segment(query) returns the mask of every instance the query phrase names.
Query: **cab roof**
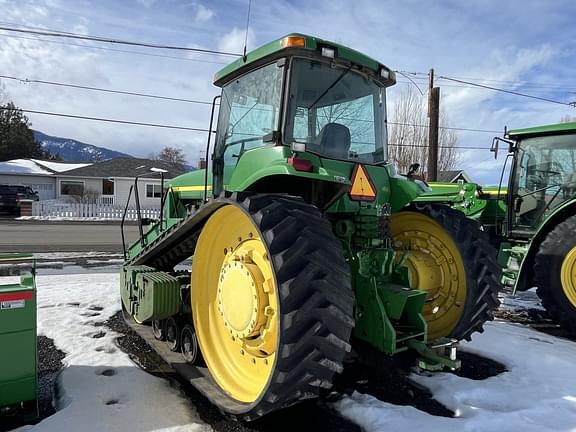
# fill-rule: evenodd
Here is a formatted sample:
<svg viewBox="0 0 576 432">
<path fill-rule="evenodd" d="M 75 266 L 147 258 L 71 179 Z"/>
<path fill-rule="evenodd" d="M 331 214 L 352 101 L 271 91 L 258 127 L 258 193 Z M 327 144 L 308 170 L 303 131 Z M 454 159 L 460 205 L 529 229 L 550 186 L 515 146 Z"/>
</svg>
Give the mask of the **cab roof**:
<svg viewBox="0 0 576 432">
<path fill-rule="evenodd" d="M 559 123 L 527 128 L 511 130 L 507 133 L 508 137 L 512 138 L 516 137 L 521 138 L 525 138 L 534 136 L 556 135 L 561 134 L 576 133 L 576 122 L 568 122 L 566 123 Z"/>
<path fill-rule="evenodd" d="M 390 81 L 390 85 L 395 84 L 395 73 L 385 66 L 372 58 L 352 49 L 336 43 L 307 35 L 296 33 L 292 33 L 268 43 L 254 50 L 247 53 L 245 57 L 241 57 L 232 63 L 226 66 L 217 72 L 214 77 L 214 84 L 220 87 L 229 81 L 262 62 L 263 60 L 276 54 L 281 57 L 295 51 L 317 53 L 321 52 L 321 47 L 331 48 L 335 50 L 336 59 L 340 59 L 351 62 L 368 69 L 377 74 L 383 69 L 389 71 Z M 285 42 L 290 38 L 299 39 L 299 45 L 290 45 Z"/>
</svg>

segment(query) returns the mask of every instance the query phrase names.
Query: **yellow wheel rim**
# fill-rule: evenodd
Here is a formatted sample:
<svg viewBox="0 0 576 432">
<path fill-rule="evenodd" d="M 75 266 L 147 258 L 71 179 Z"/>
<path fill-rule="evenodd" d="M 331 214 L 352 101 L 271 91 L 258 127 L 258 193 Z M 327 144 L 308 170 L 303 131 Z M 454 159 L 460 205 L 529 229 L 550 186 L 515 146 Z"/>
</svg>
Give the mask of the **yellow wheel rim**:
<svg viewBox="0 0 576 432">
<path fill-rule="evenodd" d="M 423 313 L 428 325 L 428 340 L 449 336 L 459 322 L 464 310 L 467 293 L 467 287 L 465 267 L 459 250 L 449 233 L 442 226 L 426 215 L 414 212 L 401 212 L 392 216 L 391 223 L 391 233 L 394 240 L 395 248 L 400 251 L 408 251 L 406 264 L 408 268 L 410 287 L 427 292 L 426 302 Z"/>
<path fill-rule="evenodd" d="M 576 245 L 568 252 L 563 261 L 561 268 L 561 281 L 563 290 L 566 296 L 573 306 L 576 307 Z"/>
<path fill-rule="evenodd" d="M 279 335 L 278 303 L 276 282 L 265 244 L 260 237 L 258 230 L 249 216 L 236 206 L 226 205 L 215 212 L 206 223 L 198 240 L 193 260 L 192 283 L 192 308 L 194 323 L 202 354 L 210 372 L 217 384 L 230 396 L 239 401 L 248 403 L 257 401 L 266 388 L 274 367 Z"/>
</svg>

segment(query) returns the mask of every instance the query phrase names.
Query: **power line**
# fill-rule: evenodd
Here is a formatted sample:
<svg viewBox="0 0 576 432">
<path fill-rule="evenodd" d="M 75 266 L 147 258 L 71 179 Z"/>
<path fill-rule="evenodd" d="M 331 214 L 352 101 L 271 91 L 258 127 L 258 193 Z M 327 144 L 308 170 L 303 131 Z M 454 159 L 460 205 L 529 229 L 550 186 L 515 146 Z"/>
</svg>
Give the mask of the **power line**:
<svg viewBox="0 0 576 432">
<path fill-rule="evenodd" d="M 175 50 L 180 51 L 195 52 L 207 54 L 213 54 L 225 56 L 239 57 L 242 54 L 207 49 L 195 48 L 160 44 L 156 44 L 144 42 L 130 41 L 110 38 L 97 36 L 82 35 L 74 33 L 63 32 L 54 30 L 47 30 L 43 31 L 39 30 L 21 29 L 10 27 L 0 26 L 0 30 L 11 32 L 30 34 L 45 36 L 83 40 L 108 43 L 159 49 Z"/>
<path fill-rule="evenodd" d="M 171 97 L 167 96 L 117 90 L 81 85 L 43 80 L 39 80 L 17 77 L 6 75 L 0 75 L 0 78 L 8 79 L 25 83 L 35 83 L 47 85 L 59 86 L 85 90 L 95 91 L 108 93 L 141 97 L 198 104 L 205 105 L 212 105 L 212 102 L 208 101 Z M 440 126 L 441 129 L 472 132 L 491 133 L 499 133 L 503 131 L 493 130 L 469 128 L 457 127 Z M 388 124 L 402 126 L 427 128 L 430 126 L 426 125 L 409 123 L 394 122 L 388 121 Z"/>
<path fill-rule="evenodd" d="M 514 80 L 500 80 L 484 78 L 476 78 L 457 76 L 452 76 L 452 78 L 471 81 L 479 82 L 488 82 L 500 84 L 508 84 L 518 86 L 526 86 L 557 89 L 563 90 L 567 88 L 575 88 L 572 82 L 569 84 L 559 84 L 559 82 L 553 83 L 548 83 L 536 82 L 518 79 Z M 399 72 L 404 72 L 402 73 L 413 75 L 414 79 L 423 80 L 427 80 L 427 73 L 423 72 L 396 71 Z M 416 76 L 420 74 L 420 77 Z"/>
<path fill-rule="evenodd" d="M 199 132 L 209 132 L 209 129 L 196 128 L 153 123 L 130 121 L 116 119 L 112 119 L 77 115 L 43 111 L 24 109 L 16 108 L 16 109 L 4 107 L 0 107 L 0 110 L 13 111 L 21 111 L 26 113 L 30 113 L 51 116 L 70 118 L 103 122 L 142 126 L 170 129 L 183 130 Z"/>
<path fill-rule="evenodd" d="M 0 107 L 0 110 L 11 111 L 20 111 L 25 113 L 29 113 L 52 116 L 77 119 L 122 124 L 170 129 L 191 131 L 198 132 L 209 132 L 209 129 L 169 125 L 164 124 L 140 122 L 96 117 L 76 115 L 52 112 L 33 110 L 28 109 Z M 466 150 L 490 150 L 490 147 L 468 146 L 439 146 L 439 148 L 452 148 Z M 429 146 L 427 145 L 389 143 L 388 146 L 425 148 Z"/>
<path fill-rule="evenodd" d="M 57 86 L 102 92 L 108 93 L 125 95 L 142 97 L 165 100 L 190 103 L 208 105 L 212 105 L 212 102 L 172 97 L 159 95 L 117 90 L 95 87 L 73 84 L 49 81 L 15 77 L 4 75 L 0 75 L 0 78 L 18 81 L 22 83 L 34 83 Z"/>
<path fill-rule="evenodd" d="M 0 78 L 18 81 L 22 83 L 33 83 L 65 87 L 77 89 L 124 95 L 141 97 L 164 100 L 198 104 L 211 106 L 213 102 L 207 101 L 173 97 L 161 95 L 127 91 L 110 89 L 75 84 L 58 82 L 52 81 L 31 79 L 6 75 L 0 75 Z M 503 131 L 497 130 L 493 130 L 472 128 L 440 126 L 440 129 L 460 131 L 486 133 L 500 133 Z M 428 128 L 430 125 L 397 122 L 387 121 L 387 123 L 392 125 L 413 127 Z"/>
<path fill-rule="evenodd" d="M 518 96 L 534 99 L 567 106 L 573 106 L 572 104 L 550 99 L 537 96 L 533 95 L 530 95 L 510 90 L 503 89 L 499 88 L 471 82 L 443 76 L 441 76 L 438 78 L 451 81 L 465 84 L 473 86 L 506 93 Z"/>
<path fill-rule="evenodd" d="M 443 126 L 438 127 L 441 129 L 461 131 L 475 132 L 488 133 L 500 133 L 504 131 L 498 130 L 477 129 L 473 128 L 453 127 Z M 403 126 L 405 126 L 427 128 L 430 126 L 428 125 L 415 124 L 409 123 L 393 122 L 387 121 L 388 124 Z"/>
<path fill-rule="evenodd" d="M 91 49 L 102 50 L 113 52 L 124 53 L 145 56 L 181 60 L 186 61 L 206 63 L 211 64 L 226 65 L 229 63 L 210 60 L 166 55 L 154 53 L 136 51 L 128 50 L 116 49 L 109 47 L 94 46 L 94 45 L 77 44 L 70 42 L 57 41 L 38 38 L 14 35 L 0 33 L 0 37 L 4 37 L 42 42 L 67 46 L 72 46 Z"/>
<path fill-rule="evenodd" d="M 470 146 L 453 146 L 439 145 L 438 148 L 443 148 L 460 149 L 467 150 L 465 149 L 474 150 L 490 150 L 490 147 Z M 428 145 L 413 144 L 393 143 L 388 143 L 389 146 L 402 147 L 428 148 L 430 146 Z"/>
</svg>

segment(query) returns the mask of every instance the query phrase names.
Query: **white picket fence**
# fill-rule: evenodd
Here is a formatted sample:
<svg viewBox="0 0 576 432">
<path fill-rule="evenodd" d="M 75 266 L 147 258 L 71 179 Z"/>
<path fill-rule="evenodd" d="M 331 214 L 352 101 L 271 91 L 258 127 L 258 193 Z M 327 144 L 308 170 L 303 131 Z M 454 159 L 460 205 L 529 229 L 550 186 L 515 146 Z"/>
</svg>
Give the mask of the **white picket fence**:
<svg viewBox="0 0 576 432">
<path fill-rule="evenodd" d="M 32 203 L 32 216 L 50 217 L 81 218 L 121 219 L 124 213 L 124 207 L 111 205 L 97 204 L 69 203 L 40 201 Z M 141 208 L 141 218 L 160 218 L 160 209 Z M 138 220 L 137 208 L 128 208 L 126 215 L 126 220 Z"/>
</svg>

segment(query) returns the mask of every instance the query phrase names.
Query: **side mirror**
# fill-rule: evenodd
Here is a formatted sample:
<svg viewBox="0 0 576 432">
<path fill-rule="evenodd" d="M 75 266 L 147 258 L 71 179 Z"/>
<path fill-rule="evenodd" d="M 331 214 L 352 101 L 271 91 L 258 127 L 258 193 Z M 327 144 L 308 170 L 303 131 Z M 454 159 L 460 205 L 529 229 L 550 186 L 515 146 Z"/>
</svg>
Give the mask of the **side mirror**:
<svg viewBox="0 0 576 432">
<path fill-rule="evenodd" d="M 414 163 L 410 165 L 409 170 L 407 174 L 407 177 L 411 177 L 419 170 L 420 166 L 420 164 L 418 163 Z"/>
<path fill-rule="evenodd" d="M 498 137 L 494 137 L 492 143 L 490 150 L 490 151 L 494 153 L 494 159 L 497 159 L 499 146 L 499 141 L 500 141 Z"/>
</svg>

